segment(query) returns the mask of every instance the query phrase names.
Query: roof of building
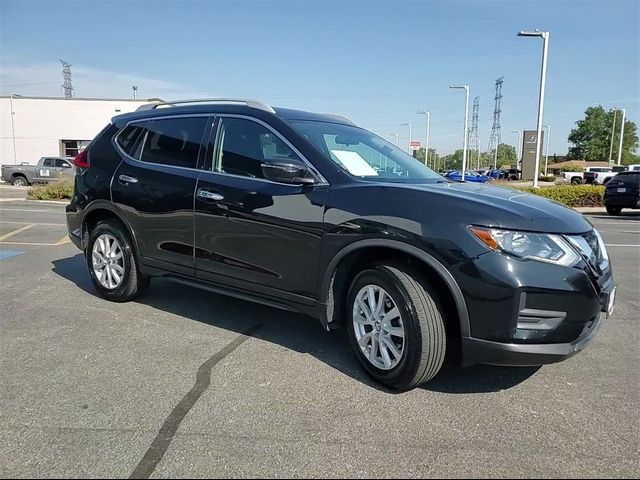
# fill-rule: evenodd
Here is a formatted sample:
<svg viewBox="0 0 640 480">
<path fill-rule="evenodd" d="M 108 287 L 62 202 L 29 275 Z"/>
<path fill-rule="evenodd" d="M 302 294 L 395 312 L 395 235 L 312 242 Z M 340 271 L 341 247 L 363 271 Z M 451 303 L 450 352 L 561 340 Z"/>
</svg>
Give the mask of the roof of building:
<svg viewBox="0 0 640 480">
<path fill-rule="evenodd" d="M 161 102 L 164 100 L 157 98 L 139 98 L 135 99 L 129 98 L 124 99 L 122 98 L 111 98 L 89 97 L 77 97 L 71 98 L 44 96 L 34 96 L 13 94 L 11 95 L 2 95 L 0 98 L 25 99 L 48 100 L 82 101 L 107 101 L 130 102 L 139 102 L 143 103 L 148 102 Z"/>
<path fill-rule="evenodd" d="M 568 161 L 556 163 L 549 163 L 548 168 L 553 170 L 566 168 L 567 167 L 574 167 L 574 166 L 586 168 L 587 167 L 608 167 L 609 163 L 605 161 L 597 161 L 575 160 Z"/>
</svg>

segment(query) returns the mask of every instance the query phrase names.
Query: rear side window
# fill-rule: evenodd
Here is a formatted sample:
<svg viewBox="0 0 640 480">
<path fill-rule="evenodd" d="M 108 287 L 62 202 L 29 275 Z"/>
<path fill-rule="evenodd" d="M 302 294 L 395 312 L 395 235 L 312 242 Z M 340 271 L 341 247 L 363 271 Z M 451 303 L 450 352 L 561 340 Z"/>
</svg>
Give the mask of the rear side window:
<svg viewBox="0 0 640 480">
<path fill-rule="evenodd" d="M 634 185 L 640 184 L 640 172 L 636 173 L 622 174 L 620 174 L 613 178 L 616 180 L 623 181 L 625 184 Z"/>
<path fill-rule="evenodd" d="M 141 145 L 144 138 L 145 129 L 143 125 L 137 124 L 130 124 L 121 131 L 116 140 L 118 144 L 123 150 L 125 153 L 134 158 L 138 158 Z"/>
<path fill-rule="evenodd" d="M 208 119 L 207 117 L 190 117 L 188 118 L 175 118 L 159 120 L 155 120 L 149 123 L 148 130 L 140 160 L 145 162 L 189 168 L 196 168 L 201 143 Z"/>
</svg>

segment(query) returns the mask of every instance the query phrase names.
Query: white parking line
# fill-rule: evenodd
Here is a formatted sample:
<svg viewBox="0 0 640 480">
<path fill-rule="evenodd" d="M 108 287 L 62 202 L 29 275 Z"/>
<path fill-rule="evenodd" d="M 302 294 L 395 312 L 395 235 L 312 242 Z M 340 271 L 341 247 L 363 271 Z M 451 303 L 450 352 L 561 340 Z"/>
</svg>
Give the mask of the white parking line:
<svg viewBox="0 0 640 480">
<path fill-rule="evenodd" d="M 14 208 L 1 208 L 0 206 L 0 212 L 9 211 L 24 212 L 45 213 L 59 213 L 63 214 L 66 213 L 62 210 L 55 209 L 45 210 L 24 209 Z"/>
<path fill-rule="evenodd" d="M 62 223 L 34 223 L 34 225 L 41 226 L 66 226 L 66 224 Z M 8 221 L 0 220 L 0 224 L 20 224 L 24 225 L 32 223 L 30 222 L 24 222 Z"/>
<path fill-rule="evenodd" d="M 636 244 L 604 244 L 608 247 L 631 247 L 640 248 L 640 245 Z"/>
<path fill-rule="evenodd" d="M 36 224 L 28 224 L 24 226 L 0 236 L 0 242 L 17 234 L 33 227 Z"/>
</svg>

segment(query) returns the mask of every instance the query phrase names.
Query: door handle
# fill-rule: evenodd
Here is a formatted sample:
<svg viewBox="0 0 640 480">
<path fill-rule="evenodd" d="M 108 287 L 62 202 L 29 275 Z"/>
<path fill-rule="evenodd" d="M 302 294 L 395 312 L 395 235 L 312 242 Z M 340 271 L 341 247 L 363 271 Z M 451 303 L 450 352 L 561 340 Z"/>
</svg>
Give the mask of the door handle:
<svg viewBox="0 0 640 480">
<path fill-rule="evenodd" d="M 205 200 L 214 201 L 220 201 L 224 199 L 225 198 L 221 195 L 204 189 L 198 189 L 197 196 L 197 197 Z"/>
<path fill-rule="evenodd" d="M 120 175 L 119 178 L 119 182 L 125 185 L 132 184 L 138 183 L 138 179 L 134 177 L 126 175 Z"/>
</svg>

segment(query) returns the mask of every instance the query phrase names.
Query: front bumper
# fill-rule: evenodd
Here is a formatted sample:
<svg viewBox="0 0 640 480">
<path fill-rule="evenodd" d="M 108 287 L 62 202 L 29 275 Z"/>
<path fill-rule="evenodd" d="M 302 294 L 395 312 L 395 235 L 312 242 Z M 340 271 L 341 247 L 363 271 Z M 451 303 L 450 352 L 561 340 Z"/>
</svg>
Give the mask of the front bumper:
<svg viewBox="0 0 640 480">
<path fill-rule="evenodd" d="M 468 334 L 463 331 L 462 344 L 463 366 L 482 364 L 513 366 L 532 366 L 558 362 L 577 353 L 586 347 L 596 335 L 604 320 L 610 315 L 614 305 L 616 287 L 609 269 L 596 281 L 581 269 L 557 266 L 534 261 L 526 262 L 511 259 L 501 254 L 486 254 L 472 261 L 473 267 L 464 269 L 474 275 L 473 283 L 462 282 L 462 288 L 469 311 L 470 327 Z"/>
</svg>

